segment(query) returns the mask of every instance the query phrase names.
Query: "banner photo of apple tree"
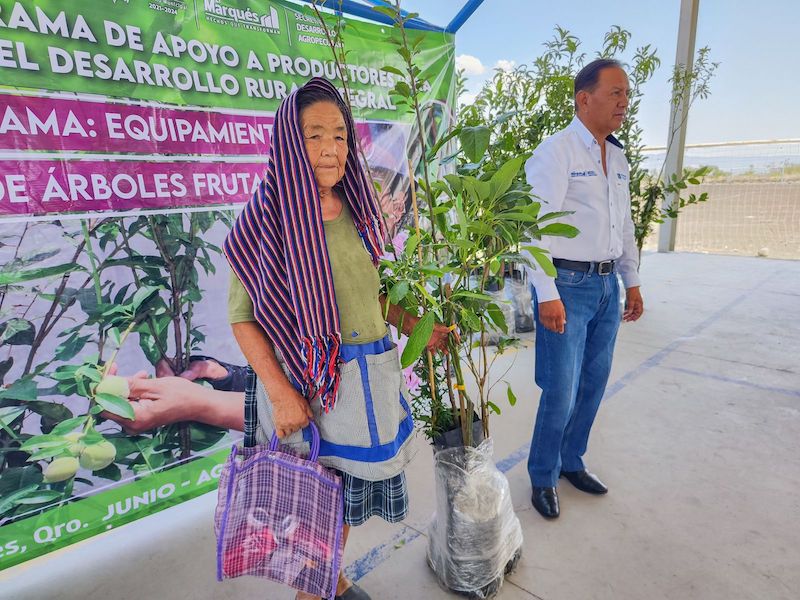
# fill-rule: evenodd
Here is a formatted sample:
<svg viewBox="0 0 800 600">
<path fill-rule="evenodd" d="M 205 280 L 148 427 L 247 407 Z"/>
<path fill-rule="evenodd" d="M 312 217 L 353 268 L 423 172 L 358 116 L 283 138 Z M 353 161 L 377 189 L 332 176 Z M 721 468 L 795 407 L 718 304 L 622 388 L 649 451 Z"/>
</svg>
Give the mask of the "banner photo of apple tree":
<svg viewBox="0 0 800 600">
<path fill-rule="evenodd" d="M 220 248 L 239 207 L 251 197 L 263 170 L 275 110 L 285 96 L 312 76 L 323 76 L 344 88 L 324 31 L 311 8 L 279 1 L 149 0 L 0 0 L 0 570 L 142 517 L 215 489 L 221 463 L 241 434 L 244 360 L 231 334 L 226 312 L 229 270 Z M 416 119 L 392 100 L 401 61 L 383 26 L 347 19 L 342 34 L 347 53 L 346 76 L 362 145 L 391 231 L 396 232 L 410 210 L 409 161 L 418 162 Z M 423 51 L 428 84 L 422 123 L 425 135 L 435 137 L 450 125 L 454 88 L 453 36 L 440 33 L 408 32 Z"/>
</svg>

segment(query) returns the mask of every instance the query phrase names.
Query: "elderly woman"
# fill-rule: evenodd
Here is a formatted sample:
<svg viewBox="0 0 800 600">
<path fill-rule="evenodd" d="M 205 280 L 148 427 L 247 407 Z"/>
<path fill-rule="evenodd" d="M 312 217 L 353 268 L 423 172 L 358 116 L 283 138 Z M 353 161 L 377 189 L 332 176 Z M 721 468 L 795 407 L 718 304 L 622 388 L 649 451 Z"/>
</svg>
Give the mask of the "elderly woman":
<svg viewBox="0 0 800 600">
<path fill-rule="evenodd" d="M 403 469 L 411 457 L 412 421 L 396 349 L 389 338 L 384 317 L 408 334 L 419 318 L 391 305 L 381 293 L 377 265 L 383 252 L 384 231 L 379 207 L 358 157 L 353 117 L 332 84 L 317 77 L 287 97 L 277 110 L 266 174 L 260 188 L 238 218 L 223 248 L 233 270 L 229 309 L 234 334 L 253 371 L 245 400 L 245 444 L 267 443 L 274 430 L 286 445 L 308 442 L 306 426 L 312 418 L 321 432 L 320 462 L 341 472 L 343 482 L 345 534 L 374 515 L 395 523 L 407 515 L 408 499 Z M 336 599 L 359 600 L 370 597 L 340 574 Z M 449 329 L 437 324 L 428 347 L 434 351 L 445 347 Z M 297 598 L 314 598 L 301 592 Z"/>
</svg>

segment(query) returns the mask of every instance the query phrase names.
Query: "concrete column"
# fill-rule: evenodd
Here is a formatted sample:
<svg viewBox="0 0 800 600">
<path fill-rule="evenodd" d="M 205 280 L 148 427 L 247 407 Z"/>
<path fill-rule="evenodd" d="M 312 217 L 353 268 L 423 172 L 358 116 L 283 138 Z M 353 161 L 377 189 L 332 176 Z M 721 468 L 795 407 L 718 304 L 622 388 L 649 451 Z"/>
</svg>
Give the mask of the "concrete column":
<svg viewBox="0 0 800 600">
<path fill-rule="evenodd" d="M 681 102 L 672 104 L 669 124 L 664 174 L 665 181 L 669 181 L 673 174 L 679 174 L 683 168 L 683 160 L 688 119 L 688 90 Z M 681 0 L 680 16 L 675 64 L 691 69 L 693 65 L 699 4 L 700 0 Z M 667 219 L 659 227 L 658 252 L 664 252 L 674 251 L 677 222 L 673 219 Z M 675 194 L 666 196 L 664 207 L 671 206 L 676 199 Z"/>
</svg>

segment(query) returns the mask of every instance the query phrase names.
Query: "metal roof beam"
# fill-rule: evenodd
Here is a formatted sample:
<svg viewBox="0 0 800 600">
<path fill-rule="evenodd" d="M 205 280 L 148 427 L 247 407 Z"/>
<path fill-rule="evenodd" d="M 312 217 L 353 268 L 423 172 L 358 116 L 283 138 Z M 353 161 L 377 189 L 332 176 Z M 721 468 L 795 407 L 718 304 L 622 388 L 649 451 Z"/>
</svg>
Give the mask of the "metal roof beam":
<svg viewBox="0 0 800 600">
<path fill-rule="evenodd" d="M 464 24 L 483 2 L 483 0 L 468 0 L 466 3 L 445 29 L 446 32 L 455 34 Z"/>
</svg>

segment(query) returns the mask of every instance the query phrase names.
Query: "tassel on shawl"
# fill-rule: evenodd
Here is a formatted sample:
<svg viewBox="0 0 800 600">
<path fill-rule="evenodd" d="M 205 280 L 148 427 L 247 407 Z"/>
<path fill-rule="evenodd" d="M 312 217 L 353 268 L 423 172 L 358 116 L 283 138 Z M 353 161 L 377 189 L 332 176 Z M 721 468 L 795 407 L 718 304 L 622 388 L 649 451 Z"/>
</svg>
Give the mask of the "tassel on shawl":
<svg viewBox="0 0 800 600">
<path fill-rule="evenodd" d="M 340 381 L 340 372 L 338 368 L 341 342 L 337 335 L 333 334 L 324 337 L 307 338 L 302 339 L 303 355 L 305 366 L 304 379 L 308 387 L 306 397 L 313 401 L 319 399 L 321 407 L 327 413 L 334 408 Z"/>
</svg>

